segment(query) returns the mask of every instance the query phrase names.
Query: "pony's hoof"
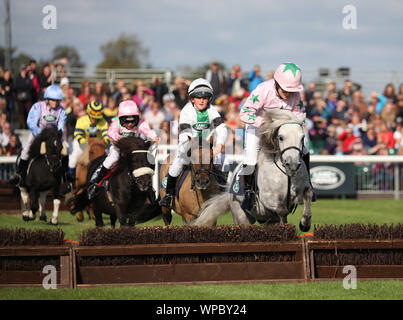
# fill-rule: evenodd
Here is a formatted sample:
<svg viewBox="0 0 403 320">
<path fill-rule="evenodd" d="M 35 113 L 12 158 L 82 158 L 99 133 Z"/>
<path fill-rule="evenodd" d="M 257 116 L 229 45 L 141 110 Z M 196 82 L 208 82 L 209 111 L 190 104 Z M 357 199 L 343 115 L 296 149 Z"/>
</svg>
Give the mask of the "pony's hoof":
<svg viewBox="0 0 403 320">
<path fill-rule="evenodd" d="M 51 224 L 55 226 L 56 225 L 58 225 L 58 221 L 57 218 L 52 218 L 50 222 Z"/>
<path fill-rule="evenodd" d="M 81 211 L 79 212 L 78 213 L 76 218 L 78 222 L 82 222 L 84 219 L 83 213 Z"/>
<path fill-rule="evenodd" d="M 27 222 L 27 221 L 31 221 L 30 220 L 29 216 L 25 215 L 24 216 L 23 214 L 22 219 Z"/>
<path fill-rule="evenodd" d="M 41 215 L 40 217 L 40 221 L 42 221 L 46 222 L 47 220 L 47 219 L 46 215 Z"/>
<path fill-rule="evenodd" d="M 301 230 L 303 232 L 308 232 L 310 229 L 310 225 L 306 226 L 302 225 L 301 221 L 299 224 L 300 231 Z"/>
</svg>

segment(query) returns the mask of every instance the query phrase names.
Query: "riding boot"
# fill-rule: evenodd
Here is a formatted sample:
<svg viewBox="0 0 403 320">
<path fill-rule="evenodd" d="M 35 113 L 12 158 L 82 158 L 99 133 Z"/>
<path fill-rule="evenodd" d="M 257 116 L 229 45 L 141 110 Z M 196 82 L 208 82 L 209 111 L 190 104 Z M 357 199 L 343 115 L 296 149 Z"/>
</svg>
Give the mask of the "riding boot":
<svg viewBox="0 0 403 320">
<path fill-rule="evenodd" d="M 313 194 L 312 197 L 312 202 L 315 202 L 317 198 L 312 185 L 310 177 L 310 154 L 309 152 L 303 155 L 303 160 L 307 169 L 308 172 L 309 182 L 312 189 Z"/>
<path fill-rule="evenodd" d="M 109 171 L 109 169 L 105 168 L 102 164 L 100 169 L 95 171 L 95 172 L 91 178 L 87 191 L 88 191 L 88 199 L 91 200 L 96 196 L 99 190 L 99 185 L 98 185 L 104 178 Z"/>
<path fill-rule="evenodd" d="M 177 177 L 173 177 L 168 174 L 167 178 L 166 193 L 164 197 L 160 200 L 159 205 L 165 207 L 169 208 L 168 209 L 172 208 L 174 198 L 175 190 L 176 185 Z"/>
<path fill-rule="evenodd" d="M 24 160 L 20 158 L 17 167 L 16 174 L 8 181 L 12 184 L 17 185 L 23 185 L 26 177 L 29 161 L 28 160 Z"/>
<path fill-rule="evenodd" d="M 241 209 L 250 211 L 253 207 L 255 200 L 255 193 L 253 189 L 254 180 L 255 176 L 253 171 L 252 173 L 248 175 L 244 175 L 245 191 L 245 196 L 241 205 Z"/>
</svg>

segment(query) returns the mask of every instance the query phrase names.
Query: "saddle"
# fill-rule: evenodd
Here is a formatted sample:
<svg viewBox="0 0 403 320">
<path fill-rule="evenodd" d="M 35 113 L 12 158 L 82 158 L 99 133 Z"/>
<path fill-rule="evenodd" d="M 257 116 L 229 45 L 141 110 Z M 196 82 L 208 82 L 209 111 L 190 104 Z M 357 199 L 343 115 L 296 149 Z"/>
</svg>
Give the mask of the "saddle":
<svg viewBox="0 0 403 320">
<path fill-rule="evenodd" d="M 179 198 L 179 193 L 182 186 L 186 178 L 190 171 L 190 166 L 185 166 L 180 175 L 177 181 L 175 190 L 175 194 L 176 198 Z M 166 191 L 167 182 L 168 176 L 168 172 L 163 179 L 161 185 L 162 189 Z"/>
</svg>

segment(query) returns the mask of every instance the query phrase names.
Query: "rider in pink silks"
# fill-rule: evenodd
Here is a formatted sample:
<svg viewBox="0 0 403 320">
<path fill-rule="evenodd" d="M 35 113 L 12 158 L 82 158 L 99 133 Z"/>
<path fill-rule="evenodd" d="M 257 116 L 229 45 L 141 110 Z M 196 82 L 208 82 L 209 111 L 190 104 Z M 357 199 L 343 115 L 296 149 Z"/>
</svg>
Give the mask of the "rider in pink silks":
<svg viewBox="0 0 403 320">
<path fill-rule="evenodd" d="M 240 111 L 240 120 L 246 123 L 245 134 L 245 141 L 244 160 L 241 173 L 245 176 L 245 198 L 242 204 L 243 209 L 250 210 L 253 204 L 252 198 L 254 195 L 252 188 L 254 176 L 254 172 L 258 154 L 260 135 L 259 128 L 264 123 L 264 119 L 263 115 L 265 110 L 274 109 L 289 110 L 298 117 L 305 115 L 305 109 L 299 93 L 304 89 L 301 80 L 301 70 L 299 66 L 293 63 L 282 63 L 275 71 L 273 79 L 265 81 L 257 86 L 251 93 Z M 303 158 L 309 174 L 309 151 L 304 147 Z M 313 200 L 315 202 L 315 194 Z"/>
<path fill-rule="evenodd" d="M 115 165 L 119 158 L 119 150 L 115 145 L 115 143 L 124 137 L 131 136 L 136 136 L 140 137 L 141 135 L 155 142 L 159 141 L 159 138 L 153 129 L 151 129 L 148 123 L 144 121 L 138 126 L 140 119 L 140 114 L 137 106 L 135 102 L 131 100 L 127 100 L 119 103 L 118 113 L 118 117 L 113 119 L 108 129 L 108 135 L 113 145 L 108 156 L 104 160 L 100 169 L 96 171 L 89 182 L 88 193 L 88 197 L 90 200 L 94 198 L 99 188 L 98 184 L 102 181 L 111 168 Z"/>
</svg>

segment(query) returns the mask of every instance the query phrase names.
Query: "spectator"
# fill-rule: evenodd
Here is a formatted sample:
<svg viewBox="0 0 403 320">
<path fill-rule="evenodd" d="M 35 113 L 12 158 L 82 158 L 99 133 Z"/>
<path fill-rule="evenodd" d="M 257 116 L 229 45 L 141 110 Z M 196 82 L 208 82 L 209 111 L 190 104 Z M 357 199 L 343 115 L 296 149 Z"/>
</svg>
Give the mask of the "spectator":
<svg viewBox="0 0 403 320">
<path fill-rule="evenodd" d="M 0 78 L 0 95 L 4 97 L 6 100 L 6 109 L 7 117 L 8 121 L 12 121 L 12 117 L 14 106 L 14 85 L 13 80 L 11 74 L 11 70 L 7 69 L 6 69 L 3 74 L 3 78 Z"/>
<path fill-rule="evenodd" d="M 331 93 L 332 94 L 336 97 L 334 98 L 337 99 L 337 90 L 335 82 L 332 80 L 328 82 L 326 86 L 326 90 L 325 90 L 323 95 L 324 97 L 328 97 Z"/>
<path fill-rule="evenodd" d="M 359 115 L 363 115 L 366 113 L 367 109 L 367 105 L 365 101 L 364 94 L 359 90 L 357 90 L 352 93 L 352 100 L 349 105 L 349 107 L 353 109 L 355 111 L 357 111 L 361 114 Z"/>
<path fill-rule="evenodd" d="M 399 94 L 397 97 L 397 107 L 396 122 L 401 121 L 402 123 L 403 119 L 403 94 Z"/>
<path fill-rule="evenodd" d="M 145 82 L 141 80 L 137 80 L 132 83 L 132 86 L 133 100 L 139 108 L 141 106 L 145 95 L 145 92 L 147 88 L 147 86 Z"/>
<path fill-rule="evenodd" d="M 368 155 L 368 151 L 365 148 L 363 144 L 363 142 L 361 138 L 357 138 L 350 146 L 351 149 L 350 154 L 353 155 Z M 355 165 L 365 165 L 362 163 L 355 163 Z"/>
<path fill-rule="evenodd" d="M 66 129 L 67 142 L 72 143 L 74 137 L 74 133 L 77 120 L 80 117 L 86 115 L 86 111 L 81 103 L 82 102 L 78 99 L 73 99 L 73 104 L 71 112 L 68 113 L 66 117 L 66 125 L 67 131 Z"/>
<path fill-rule="evenodd" d="M 336 105 L 335 109 L 331 112 L 330 117 L 331 118 L 336 118 L 340 120 L 344 120 L 348 119 L 346 107 L 346 102 L 343 100 L 338 100 L 336 104 Z"/>
<path fill-rule="evenodd" d="M 394 133 L 395 149 L 400 151 L 403 147 L 403 127 L 402 122 L 398 122 L 396 128 L 395 132 Z"/>
<path fill-rule="evenodd" d="M 387 99 L 391 99 L 396 105 L 397 101 L 397 96 L 396 96 L 394 87 L 392 83 L 388 83 L 385 87 L 383 94 L 383 96 L 387 98 Z"/>
<path fill-rule="evenodd" d="M 343 152 L 344 154 L 348 154 L 351 150 L 351 145 L 357 138 L 353 133 L 353 128 L 352 130 L 351 126 L 348 126 L 344 132 L 340 135 L 339 136 L 339 141 L 340 139 L 343 143 Z"/>
<path fill-rule="evenodd" d="M 102 102 L 102 104 L 106 106 L 108 102 L 107 99 L 108 90 L 106 89 L 104 84 L 100 81 L 97 81 L 94 86 L 94 96 L 96 101 L 98 101 Z"/>
<path fill-rule="evenodd" d="M 332 124 L 327 127 L 327 134 L 325 142 L 324 147 L 329 155 L 334 155 L 336 154 L 337 144 L 338 138 L 337 140 L 337 136 L 336 127 Z"/>
<path fill-rule="evenodd" d="M 169 92 L 169 90 L 166 84 L 164 83 L 162 78 L 160 77 L 153 77 L 152 79 L 152 83 L 150 87 L 150 88 L 154 93 L 154 99 L 160 103 L 160 105 L 163 105 L 163 96 Z"/>
<path fill-rule="evenodd" d="M 337 99 L 339 100 L 343 100 L 347 103 L 350 103 L 352 98 L 353 88 L 353 84 L 349 79 L 345 80 L 343 89 L 338 92 L 338 96 Z"/>
<path fill-rule="evenodd" d="M 178 88 L 173 90 L 173 92 L 172 92 L 175 96 L 175 100 L 180 110 L 188 103 L 188 99 L 189 101 L 187 90 L 188 92 L 188 87 L 184 80 L 182 82 L 178 83 Z"/>
<path fill-rule="evenodd" d="M 111 96 L 108 98 L 108 102 L 105 109 L 103 111 L 103 116 L 108 123 L 109 124 L 110 124 L 113 118 L 117 116 L 118 112 L 118 106 L 115 99 Z"/>
<path fill-rule="evenodd" d="M 81 85 L 81 93 L 78 97 L 78 98 L 83 106 L 85 107 L 89 103 L 92 101 L 95 101 L 95 98 L 91 91 L 90 85 L 88 81 L 84 80 Z"/>
<path fill-rule="evenodd" d="M 213 88 L 214 96 L 213 94 L 212 104 L 215 104 L 216 99 L 223 94 L 225 94 L 227 90 L 226 85 L 226 81 L 224 73 L 220 68 L 219 70 L 219 65 L 217 61 L 213 60 L 210 65 L 210 69 L 207 70 L 205 77 L 206 80 L 210 82 Z"/>
<path fill-rule="evenodd" d="M 370 100 L 368 105 L 370 105 L 374 107 L 375 109 L 375 113 L 378 114 L 379 114 L 387 101 L 387 98 L 380 94 L 378 95 L 376 92 L 372 92 L 370 95 Z"/>
<path fill-rule="evenodd" d="M 19 121 L 21 129 L 27 129 L 26 119 L 31 108 L 32 104 L 32 97 L 33 85 L 31 80 L 27 74 L 25 65 L 20 65 L 20 72 L 16 79 L 15 88 L 16 92 L 16 96 L 19 109 Z"/>
<path fill-rule="evenodd" d="M 395 142 L 394 143 L 393 131 L 389 130 L 385 121 L 383 121 L 381 122 L 380 131 L 377 133 L 377 137 L 378 143 L 382 142 L 386 147 L 390 149 L 391 147 L 393 150 L 394 146 Z"/>
<path fill-rule="evenodd" d="M 36 68 L 37 66 L 36 61 L 32 59 L 32 60 L 29 61 L 29 64 L 26 71 L 30 78 L 32 82 L 33 86 L 31 97 L 32 104 L 36 103 L 38 100 L 39 95 L 40 91 L 40 88 L 38 76 Z"/>
<path fill-rule="evenodd" d="M 312 104 L 311 100 L 314 98 L 314 94 L 316 89 L 316 83 L 314 82 L 309 82 L 307 90 L 305 91 L 306 99 L 307 104 Z"/>
<path fill-rule="evenodd" d="M 8 156 L 18 155 L 22 149 L 22 145 L 17 135 L 15 134 L 11 134 L 9 138 L 9 142 L 8 143 L 5 147 L 4 149 L 4 153 L 7 157 Z"/>
<path fill-rule="evenodd" d="M 128 89 L 125 87 L 125 83 L 124 80 L 121 79 L 117 81 L 116 86 L 115 92 L 112 95 L 112 97 L 115 99 L 117 106 L 121 100 L 121 97 L 123 89 Z"/>
<path fill-rule="evenodd" d="M 362 132 L 362 136 L 363 146 L 367 149 L 369 154 L 373 154 L 376 153 L 376 150 L 372 148 L 376 147 L 377 143 L 377 138 L 374 124 L 371 122 L 367 124 L 367 126 L 366 131 Z"/>
<path fill-rule="evenodd" d="M 331 92 L 327 95 L 326 102 L 327 106 L 330 111 L 330 113 L 334 110 L 338 100 L 337 99 L 336 94 L 332 92 Z"/>
<path fill-rule="evenodd" d="M 323 120 L 319 118 L 318 118 L 314 120 L 313 126 L 309 132 L 309 137 L 311 144 L 311 149 L 313 150 L 314 154 L 319 154 L 321 150 L 325 148 L 325 142 L 327 138 L 327 132 L 325 126 L 325 124 Z"/>
<path fill-rule="evenodd" d="M 241 101 L 249 95 L 248 88 L 247 84 L 244 79 L 242 79 L 241 69 L 239 65 L 235 64 L 231 70 L 231 74 L 227 82 L 228 88 L 228 93 L 229 99 L 232 103 L 232 101 L 236 103 L 238 107 L 241 103 Z"/>
<path fill-rule="evenodd" d="M 259 84 L 263 82 L 263 78 L 261 76 L 261 69 L 259 65 L 255 65 L 253 69 L 254 70 L 251 70 L 248 76 L 249 84 L 249 92 L 252 92 Z"/>
<path fill-rule="evenodd" d="M 51 85 L 54 77 L 54 75 L 51 71 L 50 65 L 48 64 L 44 64 L 41 69 L 38 79 L 39 80 L 40 92 L 40 98 L 43 98 L 43 95 L 47 87 Z"/>
<path fill-rule="evenodd" d="M 388 100 L 385 105 L 381 112 L 381 119 L 385 122 L 389 130 L 394 130 L 396 126 L 396 122 L 397 109 L 396 105 L 392 100 Z"/>
<path fill-rule="evenodd" d="M 11 134 L 11 127 L 9 122 L 5 122 L 2 126 L 2 132 L 0 136 L 1 147 L 5 148 L 8 145 Z"/>
<path fill-rule="evenodd" d="M 165 117 L 165 121 L 171 122 L 172 121 L 178 118 L 179 118 L 180 110 L 177 105 L 175 101 L 175 97 L 172 93 L 168 93 L 164 95 L 163 100 L 163 110 Z"/>
<path fill-rule="evenodd" d="M 143 117 L 145 121 L 147 121 L 153 130 L 160 129 L 162 123 L 165 119 L 165 116 L 161 109 L 160 105 L 158 101 L 154 101 L 151 103 L 151 107 L 149 111 L 145 112 Z"/>
<path fill-rule="evenodd" d="M 239 116 L 239 112 L 235 102 L 230 102 L 228 106 L 228 110 L 225 114 L 224 118 L 225 124 L 230 130 L 231 128 L 232 133 L 235 133 L 236 129 L 242 128 L 242 130 L 245 126 L 244 122 L 241 121 Z"/>
</svg>

